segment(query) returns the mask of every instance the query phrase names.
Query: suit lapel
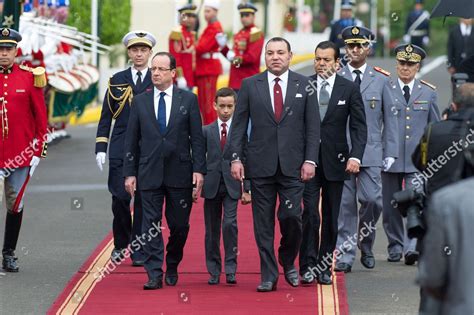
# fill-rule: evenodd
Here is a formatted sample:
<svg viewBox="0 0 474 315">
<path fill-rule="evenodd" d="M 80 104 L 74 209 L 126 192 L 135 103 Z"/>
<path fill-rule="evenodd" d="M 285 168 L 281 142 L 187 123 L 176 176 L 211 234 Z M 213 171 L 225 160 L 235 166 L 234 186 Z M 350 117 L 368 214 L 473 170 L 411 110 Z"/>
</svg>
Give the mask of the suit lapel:
<svg viewBox="0 0 474 315">
<path fill-rule="evenodd" d="M 142 93 L 146 91 L 146 90 L 150 88 L 150 86 L 153 87 L 152 85 L 151 76 L 151 69 L 148 69 L 141 86 L 141 88 L 138 92 L 138 93 Z"/>
<path fill-rule="evenodd" d="M 298 79 L 294 77 L 292 71 L 289 71 L 287 87 L 284 104 L 283 112 L 281 117 L 280 122 L 285 118 L 288 112 L 290 112 L 292 105 L 296 102 L 294 102 L 296 95 L 297 92 L 299 88 L 299 84 L 300 84 Z"/>
<path fill-rule="evenodd" d="M 211 129 L 211 135 L 216 144 L 219 151 L 219 152 L 223 151 L 221 149 L 220 141 L 220 138 L 218 122 L 216 119 L 215 123 L 212 124 Z"/>
<path fill-rule="evenodd" d="M 361 82 L 360 90 L 361 94 L 365 91 L 375 78 L 375 74 L 373 69 L 371 66 L 367 66 L 365 71 L 363 75 L 363 78 Z"/>
<path fill-rule="evenodd" d="M 268 80 L 267 71 L 262 72 L 257 78 L 256 85 L 257 85 L 257 89 L 262 100 L 263 105 L 275 122 L 275 117 L 271 101 L 269 83 L 268 85 Z"/>
<path fill-rule="evenodd" d="M 148 92 L 147 96 L 146 100 L 147 99 L 146 109 L 150 118 L 151 118 L 152 122 L 152 123 L 155 127 L 157 131 L 157 132 L 161 134 L 159 128 L 157 120 L 157 114 L 155 113 L 154 102 L 154 88 L 152 91 Z"/>
<path fill-rule="evenodd" d="M 135 85 L 133 81 L 133 79 L 131 69 L 133 68 L 129 67 L 127 71 L 125 73 L 125 79 L 132 88 L 132 90 L 135 96 L 137 94 L 136 92 Z"/>
<path fill-rule="evenodd" d="M 175 120 L 180 108 L 182 99 L 181 90 L 174 86 L 173 89 L 173 93 L 171 107 L 170 115 L 169 120 L 167 125 L 167 129 L 166 134 L 174 126 Z"/>
<path fill-rule="evenodd" d="M 394 95 L 396 99 L 400 99 L 402 104 L 403 104 L 406 106 L 408 105 L 406 101 L 400 86 L 398 82 L 398 78 L 393 79 L 395 80 L 390 80 L 393 82 L 392 86 L 392 90 L 395 94 Z"/>
<path fill-rule="evenodd" d="M 345 77 L 344 78 L 348 80 L 353 81 L 352 75 L 348 66 L 347 65 L 345 66 L 344 67 L 341 72 L 341 76 Z"/>
<path fill-rule="evenodd" d="M 417 79 L 415 79 L 415 80 L 412 92 L 410 96 L 409 103 L 412 103 L 419 98 L 422 92 L 421 84 L 419 80 Z"/>
<path fill-rule="evenodd" d="M 326 120 L 328 116 L 330 116 L 332 112 L 336 109 L 336 107 L 341 95 L 343 94 L 345 87 L 345 79 L 338 75 L 336 75 L 334 86 L 332 90 L 328 107 L 326 114 L 323 120 L 324 121 Z"/>
</svg>

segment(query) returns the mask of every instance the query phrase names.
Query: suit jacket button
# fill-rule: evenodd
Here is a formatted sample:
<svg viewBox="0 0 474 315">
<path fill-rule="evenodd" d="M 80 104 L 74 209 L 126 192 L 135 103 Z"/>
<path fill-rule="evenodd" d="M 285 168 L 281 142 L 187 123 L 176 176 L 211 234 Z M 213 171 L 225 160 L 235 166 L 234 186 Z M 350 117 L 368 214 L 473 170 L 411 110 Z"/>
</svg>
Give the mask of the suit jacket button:
<svg viewBox="0 0 474 315">
<path fill-rule="evenodd" d="M 167 138 L 163 137 L 163 141 L 167 140 L 165 139 Z"/>
</svg>

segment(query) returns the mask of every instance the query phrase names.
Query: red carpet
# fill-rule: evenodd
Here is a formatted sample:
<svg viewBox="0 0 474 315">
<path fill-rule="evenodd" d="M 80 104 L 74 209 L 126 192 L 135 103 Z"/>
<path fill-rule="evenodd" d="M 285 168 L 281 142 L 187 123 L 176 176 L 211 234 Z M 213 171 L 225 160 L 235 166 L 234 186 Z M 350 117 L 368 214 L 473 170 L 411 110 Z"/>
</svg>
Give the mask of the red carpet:
<svg viewBox="0 0 474 315">
<path fill-rule="evenodd" d="M 300 314 L 349 314 L 343 273 L 336 273 L 333 286 L 312 286 L 293 288 L 288 285 L 281 273 L 277 292 L 265 293 L 256 293 L 256 286 L 260 283 L 259 259 L 254 237 L 251 210 L 250 206 L 239 206 L 238 220 L 239 236 L 237 286 L 225 285 L 225 275 L 221 275 L 221 285 L 209 286 L 207 282 L 208 276 L 205 265 L 204 250 L 204 227 L 203 200 L 192 207 L 191 227 L 182 262 L 179 267 L 179 281 L 176 287 L 165 287 L 161 290 L 147 291 L 141 289 L 147 278 L 144 268 L 131 267 L 129 260 L 125 262 L 101 280 L 97 272 L 109 262 L 110 253 L 113 247 L 110 234 L 101 243 L 72 279 L 50 308 L 48 314 L 192 314 L 286 314 L 290 312 Z M 277 225 L 275 236 L 275 250 L 279 242 L 279 229 Z M 165 229 L 163 233 L 166 244 L 169 232 L 164 223 Z"/>
</svg>

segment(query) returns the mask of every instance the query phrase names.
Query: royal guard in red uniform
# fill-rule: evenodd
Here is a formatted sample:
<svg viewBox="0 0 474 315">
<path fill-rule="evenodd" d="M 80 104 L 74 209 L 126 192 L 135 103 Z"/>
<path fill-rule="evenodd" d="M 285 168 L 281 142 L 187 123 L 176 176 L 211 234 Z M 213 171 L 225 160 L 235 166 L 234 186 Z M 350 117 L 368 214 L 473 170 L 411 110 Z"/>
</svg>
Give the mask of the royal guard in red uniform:
<svg viewBox="0 0 474 315">
<path fill-rule="evenodd" d="M 20 66 L 14 63 L 17 52 L 17 43 L 21 40 L 21 36 L 17 31 L 3 27 L 0 31 L 0 127 L 1 131 L 0 140 L 0 179 L 4 187 L 7 211 L 4 239 L 2 254 L 2 268 L 8 272 L 18 272 L 17 259 L 14 254 L 19 236 L 23 213 L 23 192 L 29 179 L 38 165 L 41 157 L 45 157 L 46 153 L 47 119 L 43 88 L 46 84 L 45 69 L 40 67 L 32 69 L 26 66 Z"/>
<path fill-rule="evenodd" d="M 222 49 L 221 52 L 232 64 L 230 70 L 229 86 L 237 92 L 240 88 L 242 80 L 253 75 L 260 73 L 260 60 L 264 42 L 263 32 L 258 28 L 254 24 L 256 8 L 252 3 L 243 3 L 238 5 L 239 10 L 243 27 L 239 32 L 234 35 L 234 44 L 231 51 L 226 45 L 227 38 L 225 34 L 221 33 L 216 36 L 219 45 Z"/>
<path fill-rule="evenodd" d="M 196 46 L 196 84 L 198 88 L 198 100 L 204 126 L 216 120 L 217 116 L 213 105 L 216 92 L 216 86 L 218 77 L 222 72 L 222 66 L 219 59 L 220 49 L 216 39 L 216 35 L 223 32 L 220 22 L 216 19 L 219 7 L 219 0 L 204 0 L 204 15 L 208 24 L 200 37 Z"/>
<path fill-rule="evenodd" d="M 177 69 L 176 74 L 176 83 L 179 88 L 184 89 L 192 90 L 195 84 L 194 81 L 195 59 L 194 53 L 195 49 L 195 32 L 193 29 L 196 17 L 196 6 L 193 4 L 189 4 L 182 7 L 177 11 L 180 13 L 180 25 L 174 29 L 172 31 L 169 37 L 169 52 L 175 57 Z"/>
</svg>

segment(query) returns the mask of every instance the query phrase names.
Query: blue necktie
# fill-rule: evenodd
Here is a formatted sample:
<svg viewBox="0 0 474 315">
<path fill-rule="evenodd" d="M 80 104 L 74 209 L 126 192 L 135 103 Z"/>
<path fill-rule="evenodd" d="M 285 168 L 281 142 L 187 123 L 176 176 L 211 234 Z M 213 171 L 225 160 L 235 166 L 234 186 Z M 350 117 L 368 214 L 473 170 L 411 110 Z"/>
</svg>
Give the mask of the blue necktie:
<svg viewBox="0 0 474 315">
<path fill-rule="evenodd" d="M 159 126 L 160 132 L 163 136 L 166 132 L 166 104 L 164 98 L 164 96 L 167 94 L 164 92 L 160 92 L 160 96 L 158 106 L 158 116 L 157 118 Z"/>
</svg>

